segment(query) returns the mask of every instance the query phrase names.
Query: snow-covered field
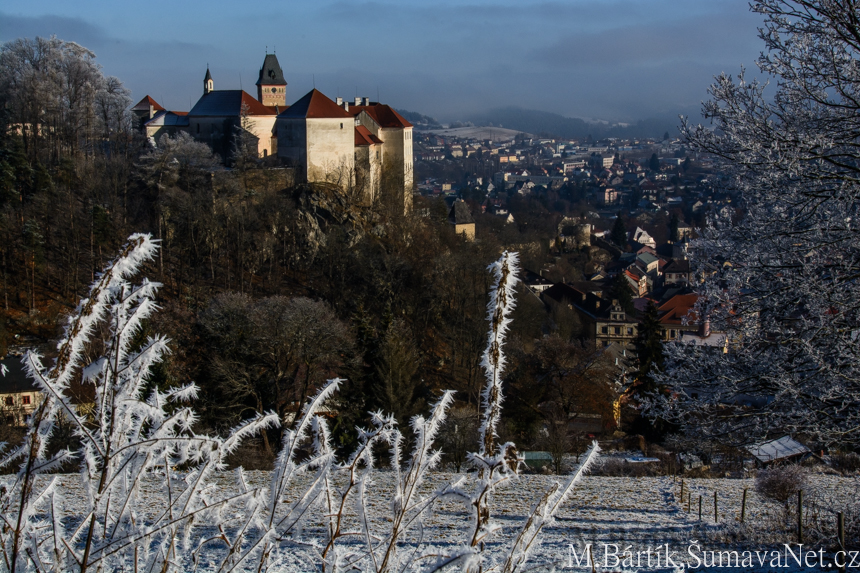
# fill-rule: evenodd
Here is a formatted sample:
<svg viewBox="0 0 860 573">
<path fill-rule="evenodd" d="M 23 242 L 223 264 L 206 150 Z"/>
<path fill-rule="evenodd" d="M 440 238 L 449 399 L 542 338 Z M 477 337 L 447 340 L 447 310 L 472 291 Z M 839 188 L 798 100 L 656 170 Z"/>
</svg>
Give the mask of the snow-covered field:
<svg viewBox="0 0 860 573">
<path fill-rule="evenodd" d="M 705 550 L 778 550 L 785 554 L 783 542 L 793 541 L 765 531 L 773 525 L 776 506 L 755 494 L 753 480 L 709 479 L 685 480 L 685 489 L 694 493 L 690 513 L 680 501 L 680 482 L 669 477 L 647 478 L 586 477 L 560 512 L 554 524 L 544 529 L 541 546 L 534 552 L 530 561 L 533 565 L 542 564 L 544 568 L 591 570 L 591 566 L 580 556 L 587 544 L 592 543 L 597 569 L 651 570 L 672 569 L 665 559 L 666 543 L 673 561 L 695 569 L 696 561 L 688 552 L 691 540 L 699 540 L 702 549 L 693 549 L 703 559 Z M 554 476 L 523 475 L 501 488 L 494 497 L 493 514 L 501 529 L 487 550 L 502 555 L 515 532 L 519 530 L 536 500 L 558 478 Z M 468 527 L 468 516 L 460 503 L 443 501 L 424 523 L 422 538 L 425 547 L 450 547 L 462 541 Z M 857 497 L 858 478 L 817 475 L 810 481 L 810 492 L 822 505 L 829 504 L 822 512 L 847 508 Z M 370 519 L 380 523 L 387 519 L 387 500 L 391 499 L 389 473 L 378 472 L 370 497 Z M 319 559 L 314 548 L 297 546 L 286 563 L 282 561 L 278 571 L 316 571 Z M 60 481 L 68 514 L 74 515 L 76 508 L 84 505 L 78 475 L 52 476 Z M 744 488 L 748 488 L 745 528 L 761 528 L 764 532 L 752 541 L 748 530 L 741 537 L 740 514 Z M 428 493 L 459 477 L 449 473 L 431 473 L 424 489 Z M 301 534 L 304 541 L 322 538 L 321 521 L 308 523 Z M 248 485 L 267 487 L 270 477 L 268 472 L 247 472 Z M 226 492 L 234 488 L 235 474 L 226 472 L 217 477 L 218 486 Z M 800 570 L 789 557 L 782 567 L 752 567 L 757 570 Z M 718 491 L 720 524 L 714 524 L 713 491 Z M 622 560 L 627 547 L 635 554 L 632 568 Z M 156 513 L 164 506 L 165 501 L 152 496 L 151 506 Z M 703 520 L 698 519 L 698 495 L 703 496 Z M 210 557 L 213 563 L 220 557 L 214 546 Z M 571 545 L 580 561 L 579 566 L 572 560 Z M 831 556 L 825 554 L 825 563 L 829 563 Z M 647 553 L 651 549 L 650 567 Z"/>
<path fill-rule="evenodd" d="M 476 127 L 466 127 L 443 129 L 431 129 L 426 131 L 437 135 L 462 138 L 466 139 L 473 138 L 481 140 L 490 139 L 494 141 L 513 141 L 517 135 L 525 133 L 520 131 L 505 128 L 493 127 Z"/>
</svg>

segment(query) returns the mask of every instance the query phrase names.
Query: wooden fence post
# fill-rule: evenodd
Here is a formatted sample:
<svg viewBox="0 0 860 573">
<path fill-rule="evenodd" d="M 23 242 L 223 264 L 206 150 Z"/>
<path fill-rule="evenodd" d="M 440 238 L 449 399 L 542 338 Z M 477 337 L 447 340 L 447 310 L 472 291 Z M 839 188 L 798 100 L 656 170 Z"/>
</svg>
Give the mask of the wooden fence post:
<svg viewBox="0 0 860 573">
<path fill-rule="evenodd" d="M 838 512 L 837 517 L 837 525 L 838 535 L 839 549 L 843 552 L 842 555 L 843 564 L 841 568 L 842 572 L 845 573 L 846 567 L 845 541 L 844 512 Z"/>
<path fill-rule="evenodd" d="M 743 524 L 745 520 L 745 512 L 747 497 L 747 493 L 748 489 L 744 487 L 742 501 L 742 505 L 740 521 Z"/>
<path fill-rule="evenodd" d="M 714 521 L 716 525 L 719 522 L 718 517 L 718 495 L 717 491 L 714 491 Z"/>
<path fill-rule="evenodd" d="M 797 510 L 797 531 L 798 543 L 801 544 L 803 543 L 803 524 L 802 520 L 803 514 L 802 510 L 803 498 L 803 491 L 798 489 Z"/>
<path fill-rule="evenodd" d="M 702 505 L 703 497 L 701 494 L 699 497 L 699 521 L 703 520 L 702 519 Z"/>
</svg>

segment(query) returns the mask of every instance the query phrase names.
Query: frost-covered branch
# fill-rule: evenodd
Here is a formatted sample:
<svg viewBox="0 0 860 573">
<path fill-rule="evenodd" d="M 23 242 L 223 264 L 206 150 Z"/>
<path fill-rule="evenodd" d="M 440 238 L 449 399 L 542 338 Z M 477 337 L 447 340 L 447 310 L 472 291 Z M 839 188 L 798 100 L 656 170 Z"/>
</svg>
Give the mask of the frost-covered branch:
<svg viewBox="0 0 860 573">
<path fill-rule="evenodd" d="M 742 218 L 727 212 L 713 214 L 692 249 L 695 264 L 719 266 L 718 274 L 698 287 L 700 301 L 699 316 L 708 317 L 712 331 L 726 333 L 726 353 L 707 348 L 673 344 L 667 350 L 666 371 L 661 381 L 673 391 L 652 403 L 652 413 L 713 437 L 741 444 L 789 433 L 803 434 L 822 445 L 860 444 L 860 226 L 860 150 L 856 135 L 860 130 L 860 32 L 857 3 L 832 0 L 757 0 L 751 8 L 765 17 L 760 35 L 767 49 L 758 61 L 759 69 L 777 85 L 774 95 L 765 94 L 763 84 L 747 80 L 743 71 L 736 79 L 722 74 L 710 89 L 711 99 L 703 105 L 703 113 L 716 129 L 684 124 L 685 135 L 697 150 L 718 155 L 730 180 L 728 191 L 744 212 Z"/>
</svg>

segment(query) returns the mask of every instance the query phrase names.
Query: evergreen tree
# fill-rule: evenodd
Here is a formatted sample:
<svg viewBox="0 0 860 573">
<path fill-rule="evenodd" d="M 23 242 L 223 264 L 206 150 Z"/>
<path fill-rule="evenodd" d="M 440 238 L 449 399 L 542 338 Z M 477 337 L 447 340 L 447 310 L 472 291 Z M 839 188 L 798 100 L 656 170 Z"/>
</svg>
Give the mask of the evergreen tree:
<svg viewBox="0 0 860 573">
<path fill-rule="evenodd" d="M 656 306 L 650 300 L 642 321 L 639 326 L 637 339 L 635 344 L 639 365 L 637 375 L 637 394 L 646 394 L 656 390 L 657 386 L 653 375 L 655 371 L 662 371 L 664 367 L 664 359 L 662 337 L 662 331 L 660 325 Z"/>
<path fill-rule="evenodd" d="M 633 294 L 623 272 L 619 272 L 611 283 L 611 287 L 609 292 L 610 300 L 617 300 L 627 314 L 635 314 L 635 308 L 633 302 Z"/>
<path fill-rule="evenodd" d="M 625 224 L 620 212 L 619 212 L 611 232 L 611 241 L 623 249 L 627 244 L 627 240 L 628 236 Z"/>
<path fill-rule="evenodd" d="M 652 171 L 659 171 L 660 169 L 660 165 L 658 157 L 656 153 L 652 153 L 652 155 L 649 161 L 649 169 Z"/>
<path fill-rule="evenodd" d="M 678 235 L 679 219 L 677 213 L 672 213 L 670 217 L 669 224 L 669 237 L 672 242 L 676 242 L 680 239 Z"/>
</svg>

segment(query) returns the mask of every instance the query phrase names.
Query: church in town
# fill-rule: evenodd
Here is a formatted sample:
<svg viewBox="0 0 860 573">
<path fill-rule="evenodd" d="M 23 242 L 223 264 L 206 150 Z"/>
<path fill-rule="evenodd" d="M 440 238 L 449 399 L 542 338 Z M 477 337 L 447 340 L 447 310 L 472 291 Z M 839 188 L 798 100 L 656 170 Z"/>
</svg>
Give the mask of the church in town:
<svg viewBox="0 0 860 573">
<path fill-rule="evenodd" d="M 183 131 L 212 147 L 213 151 L 228 160 L 236 135 L 242 133 L 255 143 L 260 158 L 276 157 L 279 164 L 295 169 L 297 181 L 329 184 L 360 190 L 368 202 L 379 196 L 382 185 L 403 190 L 405 207 L 410 208 L 413 177 L 412 125 L 390 106 L 361 97 L 348 102 L 339 97 L 333 100 L 314 88 L 293 104 L 287 105 L 287 82 L 275 54 L 266 54 L 256 84 L 257 98 L 242 90 L 216 90 L 213 77 L 207 66 L 202 95 L 190 111 L 168 111 L 148 95 L 131 108 L 139 121 L 141 130 L 156 143 L 162 135 Z"/>
</svg>

